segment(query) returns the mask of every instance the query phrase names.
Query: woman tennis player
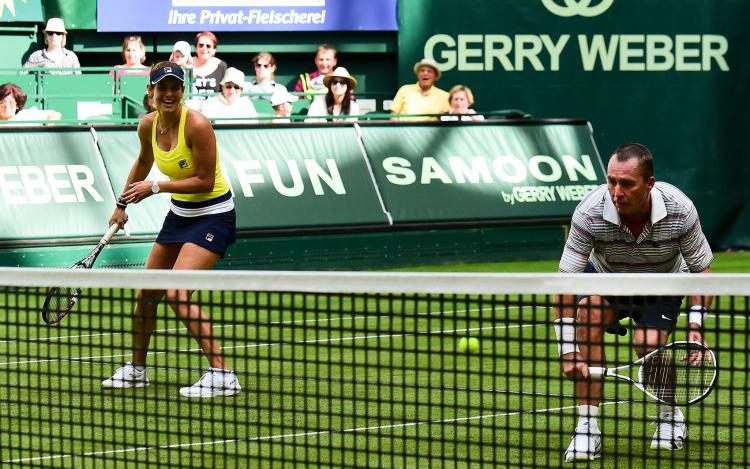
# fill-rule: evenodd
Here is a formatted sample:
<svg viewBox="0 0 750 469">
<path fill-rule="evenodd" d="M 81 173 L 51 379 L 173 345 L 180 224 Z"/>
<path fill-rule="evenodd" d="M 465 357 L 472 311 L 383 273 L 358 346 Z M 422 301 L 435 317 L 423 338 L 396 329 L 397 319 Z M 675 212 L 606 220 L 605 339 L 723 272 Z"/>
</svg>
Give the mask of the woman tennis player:
<svg viewBox="0 0 750 469">
<path fill-rule="evenodd" d="M 172 194 L 169 212 L 147 260 L 146 269 L 210 269 L 235 240 L 236 220 L 233 202 L 229 188 L 221 173 L 215 135 L 210 123 L 203 115 L 184 106 L 184 71 L 174 62 L 160 62 L 151 67 L 148 91 L 157 109 L 143 117 L 138 127 L 140 146 L 139 155 L 131 170 L 110 222 L 123 227 L 127 221 L 126 206 L 162 192 Z M 239 393 L 241 388 L 234 372 L 227 367 L 207 316 L 196 304 L 190 304 L 191 290 L 142 290 L 138 293 L 133 322 L 133 359 L 117 370 L 112 377 L 102 382 L 102 386 L 108 388 L 122 388 L 143 387 L 149 384 L 146 368 L 146 360 L 151 336 L 155 328 L 157 305 L 166 293 L 167 301 L 206 355 L 210 368 L 194 385 L 180 389 L 180 394 L 186 397 L 232 396 Z M 145 181 L 154 163 L 168 177 L 170 181 Z"/>
</svg>

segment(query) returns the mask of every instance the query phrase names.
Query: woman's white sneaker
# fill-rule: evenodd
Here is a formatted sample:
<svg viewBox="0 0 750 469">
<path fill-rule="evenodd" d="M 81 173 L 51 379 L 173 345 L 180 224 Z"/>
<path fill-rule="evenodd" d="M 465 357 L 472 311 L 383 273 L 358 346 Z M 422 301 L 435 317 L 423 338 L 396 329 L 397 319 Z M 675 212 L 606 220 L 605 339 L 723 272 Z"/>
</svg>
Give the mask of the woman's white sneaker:
<svg viewBox="0 0 750 469">
<path fill-rule="evenodd" d="M 144 387 L 149 385 L 149 381 L 145 367 L 142 371 L 138 370 L 131 362 L 127 362 L 123 367 L 118 368 L 112 377 L 101 382 L 101 386 L 105 388 L 127 388 Z"/>
<path fill-rule="evenodd" d="M 180 395 L 190 398 L 205 398 L 225 396 L 232 396 L 240 393 L 241 388 L 236 375 L 233 371 L 213 368 L 209 368 L 209 370 L 202 376 L 200 380 L 191 386 L 180 388 Z"/>
</svg>

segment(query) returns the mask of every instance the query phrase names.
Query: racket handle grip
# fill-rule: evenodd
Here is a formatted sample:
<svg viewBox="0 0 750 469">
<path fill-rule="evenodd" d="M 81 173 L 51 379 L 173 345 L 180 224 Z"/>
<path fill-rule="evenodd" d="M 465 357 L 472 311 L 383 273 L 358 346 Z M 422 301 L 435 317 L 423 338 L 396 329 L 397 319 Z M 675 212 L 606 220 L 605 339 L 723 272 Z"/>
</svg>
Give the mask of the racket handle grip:
<svg viewBox="0 0 750 469">
<path fill-rule="evenodd" d="M 107 244 L 113 235 L 117 232 L 119 228 L 118 224 L 115 223 L 111 225 L 107 231 L 103 236 L 100 241 L 101 244 Z"/>
<path fill-rule="evenodd" d="M 599 379 L 603 378 L 606 374 L 606 368 L 600 367 L 588 367 L 589 374 L 591 379 Z"/>
</svg>

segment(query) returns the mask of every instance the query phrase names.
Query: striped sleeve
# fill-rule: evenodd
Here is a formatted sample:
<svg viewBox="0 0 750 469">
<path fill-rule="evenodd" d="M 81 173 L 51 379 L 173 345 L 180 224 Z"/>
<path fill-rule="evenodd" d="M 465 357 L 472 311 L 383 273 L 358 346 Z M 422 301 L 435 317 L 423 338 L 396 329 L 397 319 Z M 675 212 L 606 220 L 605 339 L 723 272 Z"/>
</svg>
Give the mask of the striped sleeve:
<svg viewBox="0 0 750 469">
<path fill-rule="evenodd" d="M 569 235 L 566 241 L 559 266 L 559 271 L 565 273 L 583 273 L 594 245 L 594 237 L 588 228 L 592 226 L 591 220 L 582 210 L 576 209 L 572 217 Z"/>
<path fill-rule="evenodd" d="M 702 231 L 697 211 L 691 203 L 683 229 L 678 240 L 681 253 L 690 271 L 694 273 L 706 270 L 710 265 L 713 260 L 713 254 L 707 239 Z"/>
</svg>

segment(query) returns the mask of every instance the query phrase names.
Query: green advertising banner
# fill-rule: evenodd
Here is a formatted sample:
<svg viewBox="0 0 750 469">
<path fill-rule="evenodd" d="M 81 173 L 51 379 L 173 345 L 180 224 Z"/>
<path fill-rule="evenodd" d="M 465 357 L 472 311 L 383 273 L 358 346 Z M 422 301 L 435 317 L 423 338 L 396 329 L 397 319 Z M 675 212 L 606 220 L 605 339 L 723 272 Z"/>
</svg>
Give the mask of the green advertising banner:
<svg viewBox="0 0 750 469">
<path fill-rule="evenodd" d="M 222 170 L 234 195 L 239 231 L 343 227 L 384 227 L 390 224 L 554 220 L 570 216 L 576 203 L 604 179 L 601 162 L 586 121 L 530 122 L 521 124 L 481 123 L 446 123 L 398 125 L 376 123 L 335 126 L 326 125 L 215 127 Z M 114 207 L 115 194 L 120 194 L 140 147 L 134 126 L 83 129 L 3 129 L 0 133 L 0 220 L 0 241 L 65 239 L 100 236 Z M 169 194 L 163 194 L 128 207 L 127 236 L 153 236 L 159 231 L 169 207 Z M 167 180 L 154 165 L 147 179 Z"/>
<path fill-rule="evenodd" d="M 216 133 L 225 175 L 230 179 L 238 215 L 238 229 L 338 226 L 387 223 L 387 219 L 379 203 L 373 181 L 367 169 L 366 162 L 353 127 L 307 126 L 292 128 L 268 128 L 257 131 L 242 129 L 221 129 Z"/>
<path fill-rule="evenodd" d="M 227 178 L 233 192 L 239 230 L 337 226 L 388 223 L 379 201 L 354 129 L 350 127 L 324 128 L 318 127 L 265 129 L 223 128 L 216 126 L 217 143 L 223 174 Z M 97 132 L 98 141 L 115 193 L 120 194 L 128 173 L 138 155 L 139 144 L 135 129 L 124 130 L 101 130 Z M 143 203 L 129 207 L 128 235 L 157 234 L 169 207 L 169 194 L 162 194 L 155 203 L 154 196 Z M 149 175 L 150 179 L 167 180 L 154 165 Z"/>
<path fill-rule="evenodd" d="M 605 158 L 618 144 L 635 141 L 647 145 L 654 154 L 657 180 L 668 181 L 683 189 L 695 202 L 709 240 L 716 246 L 750 245 L 750 196 L 743 190 L 745 175 L 750 173 L 746 147 L 750 93 L 747 83 L 750 36 L 747 32 L 750 4 L 745 0 L 477 0 L 462 8 L 453 0 L 399 0 L 399 21 L 404 26 L 399 33 L 399 82 L 414 83 L 413 64 L 423 57 L 433 57 L 444 73 L 436 85 L 446 90 L 459 82 L 472 88 L 476 110 L 521 109 L 538 118 L 582 118 L 592 122 L 595 139 Z"/>
<path fill-rule="evenodd" d="M 110 184 L 115 195 L 119 196 L 122 192 L 128 175 L 139 154 L 140 144 L 135 127 L 116 130 L 96 130 L 96 139 L 106 168 Z M 170 193 L 150 197 L 142 203 L 130 205 L 127 210 L 129 218 L 125 228 L 127 235 L 145 235 L 156 234 L 160 230 L 169 208 Z M 147 178 L 151 180 L 157 179 L 162 180 L 168 180 L 154 165 Z"/>
<path fill-rule="evenodd" d="M 77 131 L 56 131 L 0 132 L 0 240 L 19 239 L 42 239 L 87 236 L 100 236 L 106 229 L 108 220 L 113 208 L 114 198 L 105 170 L 89 129 Z"/>
<path fill-rule="evenodd" d="M 0 23 L 7 22 L 42 22 L 44 17 L 42 11 L 41 0 L 0 0 Z"/>
<path fill-rule="evenodd" d="M 605 180 L 603 167 L 586 122 L 542 123 L 526 125 L 477 124 L 460 126 L 439 123 L 397 127 L 362 126 L 363 140 L 384 199 L 395 223 L 483 220 L 525 220 L 569 217 L 578 202 L 594 188 Z"/>
</svg>

